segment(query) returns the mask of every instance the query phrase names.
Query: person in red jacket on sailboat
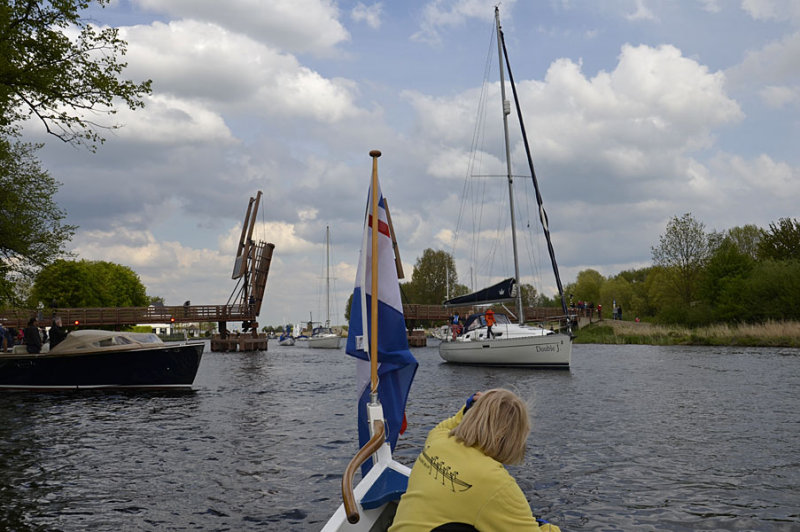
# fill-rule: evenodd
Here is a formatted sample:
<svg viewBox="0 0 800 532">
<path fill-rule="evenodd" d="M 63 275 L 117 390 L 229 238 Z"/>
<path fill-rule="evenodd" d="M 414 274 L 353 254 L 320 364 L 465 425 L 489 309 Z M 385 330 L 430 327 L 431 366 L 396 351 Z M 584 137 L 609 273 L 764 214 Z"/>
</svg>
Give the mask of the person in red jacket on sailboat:
<svg viewBox="0 0 800 532">
<path fill-rule="evenodd" d="M 494 338 L 494 334 L 492 328 L 496 323 L 494 314 L 493 310 L 490 308 L 484 312 L 487 328 L 487 338 Z"/>
</svg>

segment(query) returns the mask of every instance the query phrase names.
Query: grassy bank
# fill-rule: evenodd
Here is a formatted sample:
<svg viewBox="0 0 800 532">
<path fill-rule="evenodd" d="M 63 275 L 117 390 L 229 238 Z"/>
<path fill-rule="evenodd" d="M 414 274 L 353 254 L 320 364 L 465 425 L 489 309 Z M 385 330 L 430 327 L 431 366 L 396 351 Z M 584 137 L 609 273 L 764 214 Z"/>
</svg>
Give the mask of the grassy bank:
<svg viewBox="0 0 800 532">
<path fill-rule="evenodd" d="M 604 320 L 579 329 L 576 333 L 575 343 L 628 344 L 669 345 L 704 345 L 737 346 L 800 347 L 800 322 L 768 322 L 763 324 L 717 325 L 693 329 L 677 326 L 665 326 L 625 321 Z"/>
</svg>

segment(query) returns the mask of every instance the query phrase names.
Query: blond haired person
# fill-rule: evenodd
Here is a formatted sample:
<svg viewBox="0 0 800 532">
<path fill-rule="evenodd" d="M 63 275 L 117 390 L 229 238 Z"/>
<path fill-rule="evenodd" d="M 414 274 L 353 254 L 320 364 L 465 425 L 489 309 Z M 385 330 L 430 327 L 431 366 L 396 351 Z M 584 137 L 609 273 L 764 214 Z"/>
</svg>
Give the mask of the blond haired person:
<svg viewBox="0 0 800 532">
<path fill-rule="evenodd" d="M 406 493 L 402 497 L 390 532 L 433 531 L 465 532 L 470 531 L 529 531 L 560 532 L 558 527 L 534 518 L 525 496 L 504 465 L 522 462 L 525 452 L 525 443 L 530 430 L 530 421 L 525 403 L 512 392 L 504 389 L 494 389 L 474 394 L 455 416 L 440 423 L 429 433 L 423 450 L 414 464 Z"/>
</svg>

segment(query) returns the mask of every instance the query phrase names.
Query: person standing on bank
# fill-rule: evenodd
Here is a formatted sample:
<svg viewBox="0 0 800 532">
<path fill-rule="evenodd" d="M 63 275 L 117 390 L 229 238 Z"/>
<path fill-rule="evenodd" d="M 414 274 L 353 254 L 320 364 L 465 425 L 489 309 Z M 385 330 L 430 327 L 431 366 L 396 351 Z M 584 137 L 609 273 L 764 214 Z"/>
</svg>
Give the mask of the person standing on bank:
<svg viewBox="0 0 800 532">
<path fill-rule="evenodd" d="M 67 337 L 67 333 L 62 327 L 62 319 L 57 316 L 53 320 L 50 330 L 50 349 L 53 349 L 59 343 Z"/>
<path fill-rule="evenodd" d="M 32 317 L 29 321 L 27 326 L 24 330 L 23 334 L 24 342 L 26 345 L 27 352 L 33 354 L 40 353 L 42 346 L 42 338 L 39 331 L 36 318 Z"/>
<path fill-rule="evenodd" d="M 487 338 L 494 338 L 494 334 L 492 328 L 496 323 L 494 314 L 493 310 L 490 308 L 484 312 L 487 328 Z"/>
<path fill-rule="evenodd" d="M 429 432 L 423 449 L 412 468 L 407 490 L 400 500 L 390 532 L 450 531 L 455 532 L 525 531 L 560 532 L 559 527 L 535 518 L 524 494 L 503 465 L 523 462 L 525 445 L 530 429 L 530 420 L 525 403 L 511 391 L 503 389 L 492 389 L 487 391 L 475 393 L 455 416 L 440 423 Z"/>
</svg>

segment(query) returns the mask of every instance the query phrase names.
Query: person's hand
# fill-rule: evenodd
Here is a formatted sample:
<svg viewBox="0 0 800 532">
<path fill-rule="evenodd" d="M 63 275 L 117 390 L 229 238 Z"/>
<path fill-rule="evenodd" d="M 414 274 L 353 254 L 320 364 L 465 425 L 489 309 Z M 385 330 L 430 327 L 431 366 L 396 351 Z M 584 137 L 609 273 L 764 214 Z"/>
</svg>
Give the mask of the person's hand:
<svg viewBox="0 0 800 532">
<path fill-rule="evenodd" d="M 483 393 L 483 392 L 478 391 L 480 392 L 475 392 L 473 395 L 468 398 L 465 404 L 464 412 L 466 413 L 474 404 Z"/>
</svg>

